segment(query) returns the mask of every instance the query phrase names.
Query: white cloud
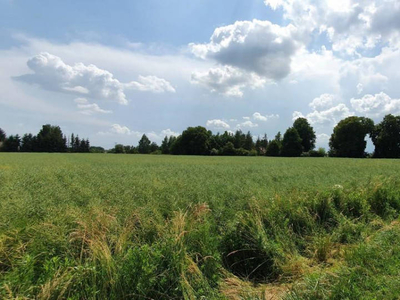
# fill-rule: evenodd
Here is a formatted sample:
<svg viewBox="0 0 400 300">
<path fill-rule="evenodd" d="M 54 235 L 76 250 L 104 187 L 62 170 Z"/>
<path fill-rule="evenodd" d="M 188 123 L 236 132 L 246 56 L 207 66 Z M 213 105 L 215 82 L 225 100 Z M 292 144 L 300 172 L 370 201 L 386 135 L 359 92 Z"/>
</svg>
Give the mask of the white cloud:
<svg viewBox="0 0 400 300">
<path fill-rule="evenodd" d="M 215 120 L 209 120 L 206 122 L 206 126 L 212 128 L 221 130 L 225 130 L 230 129 L 230 125 L 223 121 L 218 119 L 213 119 Z"/>
<path fill-rule="evenodd" d="M 252 118 L 245 116 L 241 118 L 245 120 L 250 120 Z"/>
<path fill-rule="evenodd" d="M 207 72 L 193 72 L 191 82 L 202 86 L 208 89 L 212 92 L 221 94 L 225 96 L 242 97 L 243 95 L 243 89 L 247 87 L 253 89 L 264 86 L 266 80 L 253 73 L 247 73 L 235 68 L 228 66 L 221 68 L 212 68 Z"/>
<path fill-rule="evenodd" d="M 79 113 L 87 115 L 91 115 L 97 113 L 105 114 L 109 114 L 113 111 L 101 109 L 96 103 L 88 104 L 79 104 L 79 102 L 77 106 L 79 110 L 80 109 Z"/>
<path fill-rule="evenodd" d="M 273 10 L 275 10 L 279 7 L 283 5 L 283 0 L 264 0 L 264 2 L 265 4 L 270 6 Z"/>
<path fill-rule="evenodd" d="M 247 128 L 253 128 L 258 127 L 258 124 L 254 123 L 251 121 L 246 121 L 244 122 L 236 125 L 236 126 L 238 129 Z"/>
<path fill-rule="evenodd" d="M 371 0 L 272 0 L 265 0 L 263 1 L 273 9 L 283 8 L 284 13 L 284 17 L 289 20 L 308 38 L 314 33 L 326 34 L 332 43 L 332 47 L 334 51 L 339 51 L 351 55 L 359 55 L 358 49 L 372 49 L 381 43 L 397 43 L 399 36 L 400 19 L 398 17 L 400 14 L 400 3 L 396 0 L 387 0 L 383 1 Z"/>
<path fill-rule="evenodd" d="M 396 114 L 394 115 L 400 114 L 400 99 L 393 99 L 385 93 L 381 92 L 375 95 L 367 94 L 360 99 L 356 99 L 352 98 L 350 101 L 352 106 L 357 112 L 361 113 L 366 116 L 375 118 L 382 117 L 387 114 Z"/>
<path fill-rule="evenodd" d="M 172 85 L 167 81 L 165 79 L 159 78 L 155 76 L 139 76 L 138 82 L 133 81 L 127 84 L 126 87 L 142 91 L 149 91 L 153 92 L 158 93 L 168 92 L 175 93 L 176 91 Z"/>
<path fill-rule="evenodd" d="M 263 77 L 275 80 L 281 79 L 287 76 L 290 72 L 290 68 L 291 58 L 295 53 L 299 46 L 296 41 L 296 28 L 291 25 L 284 27 L 274 24 L 268 21 L 252 20 L 254 21 L 238 21 L 231 25 L 216 28 L 210 39 L 210 42 L 206 44 L 190 44 L 192 52 L 197 56 L 206 59 L 212 59 L 223 65 L 233 66 L 249 72 L 254 72 Z"/>
<path fill-rule="evenodd" d="M 311 113 L 306 116 L 308 120 L 309 120 L 311 124 L 329 124 L 329 123 L 334 125 L 336 124 L 341 120 L 345 118 L 354 114 L 349 109 L 345 104 L 342 103 L 330 108 L 322 111 L 315 111 Z"/>
<path fill-rule="evenodd" d="M 264 121 L 265 122 L 272 119 L 279 119 L 279 115 L 277 114 L 266 115 L 262 115 L 258 112 L 255 112 L 253 115 L 254 120 L 260 121 Z"/>
<path fill-rule="evenodd" d="M 129 135 L 137 133 L 132 131 L 126 126 L 122 126 L 118 124 L 113 124 L 111 127 L 110 132 L 115 134 L 124 135 Z"/>
<path fill-rule="evenodd" d="M 344 103 L 340 103 L 335 106 L 331 106 L 336 102 L 337 97 L 333 95 L 327 94 L 322 94 L 321 96 L 314 99 L 309 105 L 313 110 L 312 112 L 305 115 L 298 111 L 295 111 L 292 116 L 294 120 L 301 117 L 305 118 L 309 121 L 311 125 L 328 126 L 334 125 L 343 119 L 354 114 L 349 109 Z"/>
<path fill-rule="evenodd" d="M 172 131 L 171 129 L 166 129 L 161 131 L 161 135 L 166 136 L 179 136 L 180 134 L 180 133 Z"/>
<path fill-rule="evenodd" d="M 82 63 L 78 63 L 72 66 L 67 64 L 59 57 L 43 51 L 41 54 L 35 56 L 28 60 L 27 65 L 34 74 L 28 74 L 17 77 L 18 80 L 33 84 L 37 84 L 43 88 L 48 90 L 66 93 L 70 93 L 103 100 L 114 101 L 126 105 L 128 101 L 124 92 L 125 87 L 143 91 L 162 92 L 175 92 L 173 88 L 166 80 L 151 76 L 146 77 L 140 76 L 138 82 L 132 82 L 125 84 L 114 78 L 113 74 L 94 65 L 86 65 Z"/>
<path fill-rule="evenodd" d="M 308 105 L 314 110 L 321 110 L 326 109 L 333 106 L 339 100 L 338 97 L 332 94 L 323 94 L 318 97 L 313 99 L 313 101 Z"/>
</svg>

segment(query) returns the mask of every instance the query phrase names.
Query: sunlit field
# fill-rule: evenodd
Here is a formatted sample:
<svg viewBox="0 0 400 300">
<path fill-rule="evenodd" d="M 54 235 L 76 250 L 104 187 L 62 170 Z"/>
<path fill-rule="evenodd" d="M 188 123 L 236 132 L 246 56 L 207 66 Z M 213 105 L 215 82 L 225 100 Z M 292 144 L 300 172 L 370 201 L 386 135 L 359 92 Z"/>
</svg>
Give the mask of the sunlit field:
<svg viewBox="0 0 400 300">
<path fill-rule="evenodd" d="M 397 220 L 400 209 L 400 160 L 313 158 L 211 157 L 92 154 L 0 154 L 0 297 L 26 299 L 202 299 L 247 299 L 400 298 L 400 226 Z"/>
</svg>

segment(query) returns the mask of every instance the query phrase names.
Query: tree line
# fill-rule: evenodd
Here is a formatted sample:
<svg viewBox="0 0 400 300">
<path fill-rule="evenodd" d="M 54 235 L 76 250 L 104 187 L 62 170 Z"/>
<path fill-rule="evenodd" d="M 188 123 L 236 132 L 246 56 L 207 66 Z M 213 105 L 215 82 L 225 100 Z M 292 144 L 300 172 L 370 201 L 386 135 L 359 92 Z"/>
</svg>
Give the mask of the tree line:
<svg viewBox="0 0 400 300">
<path fill-rule="evenodd" d="M 400 158 L 400 117 L 389 114 L 379 123 L 375 125 L 373 120 L 369 118 L 353 116 L 341 120 L 335 127 L 329 141 L 330 150 L 326 152 L 324 148 L 315 149 L 316 135 L 314 129 L 305 118 L 297 118 L 291 127 L 289 127 L 283 135 L 279 132 L 275 135 L 274 139 L 269 140 L 266 134 L 254 142 L 251 132 L 243 133 L 240 129 L 234 133 L 226 131 L 222 134 L 215 134 L 201 126 L 189 127 L 178 136 L 165 137 L 160 146 L 153 142 L 144 134 L 140 140 L 137 147 L 118 145 L 110 152 L 117 153 L 165 154 L 182 155 L 212 155 L 235 156 L 255 156 L 259 155 L 272 156 L 295 157 L 303 156 L 318 157 L 330 156 L 335 157 L 347 157 L 360 158 L 368 156 L 378 158 Z M 375 147 L 375 151 L 371 154 L 365 153 L 367 134 L 371 139 Z"/>
<path fill-rule="evenodd" d="M 243 133 L 240 129 L 233 133 L 227 131 L 215 134 L 201 126 L 189 127 L 178 136 L 166 136 L 159 147 L 156 142 L 152 142 L 144 133 L 137 146 L 133 146 L 118 144 L 112 149 L 106 151 L 101 147 L 91 147 L 88 139 L 81 139 L 73 134 L 67 139 L 58 126 L 45 125 L 36 136 L 25 134 L 21 139 L 18 135 L 6 137 L 5 132 L 0 129 L 0 150 L 11 152 L 75 152 L 143 154 L 201 155 L 246 156 L 273 156 L 296 157 L 302 156 L 319 157 L 327 156 L 360 158 L 369 156 L 377 158 L 400 158 L 400 117 L 389 114 L 380 123 L 376 124 L 369 118 L 353 116 L 340 121 L 335 127 L 329 141 L 330 150 L 326 152 L 324 148 L 315 149 L 316 133 L 305 117 L 296 119 L 283 135 L 279 131 L 273 139 L 269 140 L 266 134 L 255 141 L 250 131 Z M 375 147 L 374 152 L 370 155 L 365 152 L 367 134 L 371 139 Z"/>
<path fill-rule="evenodd" d="M 62 152 L 85 153 L 90 152 L 90 144 L 89 139 L 82 139 L 77 135 L 72 134 L 70 137 L 66 137 L 62 132 L 60 126 L 54 126 L 47 124 L 42 126 L 42 128 L 36 136 L 29 133 L 23 135 L 22 138 L 18 135 L 11 135 L 7 137 L 5 132 L 0 127 L 0 150 L 4 152 Z"/>
</svg>

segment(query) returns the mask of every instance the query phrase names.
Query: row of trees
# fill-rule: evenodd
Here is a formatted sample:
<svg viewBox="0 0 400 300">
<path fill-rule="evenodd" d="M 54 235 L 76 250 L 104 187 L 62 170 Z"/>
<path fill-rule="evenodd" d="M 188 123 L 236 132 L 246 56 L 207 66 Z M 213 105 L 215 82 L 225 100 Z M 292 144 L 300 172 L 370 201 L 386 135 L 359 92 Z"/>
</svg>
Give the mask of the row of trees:
<svg viewBox="0 0 400 300">
<path fill-rule="evenodd" d="M 278 132 L 274 139 L 269 140 L 266 135 L 254 142 L 251 132 L 244 133 L 239 130 L 234 133 L 228 132 L 214 134 L 202 126 L 188 128 L 177 137 L 165 137 L 160 147 L 143 135 L 137 147 L 129 147 L 120 145 L 120 153 L 156 153 L 180 155 L 258 155 L 291 157 L 306 156 L 321 157 L 326 155 L 340 157 L 351 157 L 360 158 L 369 155 L 365 152 L 366 146 L 366 138 L 368 134 L 376 148 L 372 156 L 378 158 L 400 158 L 400 116 L 385 115 L 382 122 L 376 125 L 370 118 L 352 116 L 341 121 L 335 126 L 329 142 L 330 149 L 327 154 L 323 148 L 315 149 L 316 134 L 306 118 L 297 118 L 291 127 L 287 129 L 283 136 Z"/>
<path fill-rule="evenodd" d="M 235 155 L 248 156 L 264 155 L 273 156 L 299 156 L 304 152 L 315 154 L 310 152 L 314 149 L 316 136 L 314 131 L 306 119 L 300 118 L 295 121 L 292 127 L 287 130 L 282 138 L 279 132 L 272 141 L 268 140 L 266 133 L 261 139 L 259 136 L 255 142 L 251 132 L 244 133 L 239 129 L 235 133 L 227 132 L 214 134 L 202 126 L 194 127 L 190 127 L 185 130 L 177 137 L 172 136 L 164 138 L 160 147 L 155 143 L 150 141 L 146 135 L 143 135 L 139 142 L 137 147 L 129 146 L 118 144 L 109 152 L 116 153 L 138 153 L 145 154 L 154 153 L 180 155 L 222 155 L 231 156 Z"/>
<path fill-rule="evenodd" d="M 372 157 L 381 158 L 400 158 L 400 116 L 394 116 L 388 113 L 381 122 L 375 125 L 372 119 L 361 117 L 349 117 L 339 122 L 335 127 L 329 143 L 331 149 L 329 154 L 332 156 L 343 157 L 365 157 L 366 141 L 365 139 L 368 134 L 376 148 Z"/>
<path fill-rule="evenodd" d="M 203 127 L 189 127 L 177 137 L 165 137 L 160 147 L 144 134 L 136 147 L 118 144 L 108 152 L 114 153 L 149 154 L 200 155 L 257 155 L 294 157 L 301 156 L 326 156 L 325 150 L 322 148 L 315 150 L 316 135 L 313 129 L 305 118 L 297 118 L 291 127 L 287 129 L 283 136 L 278 132 L 274 139 L 269 141 L 266 134 L 254 142 L 251 132 L 244 133 L 238 129 L 235 133 L 227 132 L 215 134 Z M 370 137 L 375 147 L 373 157 L 382 158 L 400 158 L 400 117 L 389 114 L 379 123 L 375 125 L 373 120 L 363 117 L 352 116 L 344 119 L 335 126 L 329 142 L 330 150 L 328 155 L 339 157 L 366 157 L 366 135 Z M 67 139 L 58 126 L 44 125 L 36 137 L 31 134 L 26 134 L 21 138 L 17 135 L 6 136 L 5 132 L 0 129 L 0 146 L 2 151 L 14 152 L 18 151 L 27 152 L 105 152 L 102 147 L 90 147 L 89 139 L 81 139 L 73 134 Z"/>
<path fill-rule="evenodd" d="M 84 153 L 90 151 L 90 143 L 88 139 L 81 139 L 73 134 L 68 138 L 63 134 L 59 126 L 53 126 L 48 124 L 42 126 L 42 128 L 37 135 L 28 134 L 24 134 L 22 138 L 18 135 L 11 135 L 7 137 L 5 132 L 0 127 L 0 143 L 1 145 L 0 150 L 6 152 L 75 152 Z"/>
</svg>

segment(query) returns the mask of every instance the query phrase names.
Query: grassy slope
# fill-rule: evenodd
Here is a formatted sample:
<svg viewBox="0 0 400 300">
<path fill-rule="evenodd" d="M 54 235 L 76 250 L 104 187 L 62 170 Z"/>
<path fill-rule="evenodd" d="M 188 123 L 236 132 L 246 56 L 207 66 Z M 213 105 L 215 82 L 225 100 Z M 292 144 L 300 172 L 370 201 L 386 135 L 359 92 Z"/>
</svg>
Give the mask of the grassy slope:
<svg viewBox="0 0 400 300">
<path fill-rule="evenodd" d="M 251 298 L 262 297 L 263 291 L 243 281 L 247 278 L 253 282 L 274 282 L 280 285 L 294 285 L 287 297 L 330 298 L 357 297 L 336 293 L 345 287 L 348 278 L 354 278 L 354 290 L 373 294 L 397 285 L 394 271 L 383 268 L 372 283 L 357 282 L 357 267 L 377 270 L 359 257 L 375 254 L 385 260 L 379 253 L 390 251 L 396 248 L 370 237 L 394 219 L 400 206 L 400 185 L 395 179 L 400 169 L 400 161 L 311 158 L 219 157 L 188 157 L 128 155 L 0 154 L 0 295 L 11 298 L 20 297 L 51 299 L 59 297 L 112 299 L 133 298 L 145 295 L 151 298 L 194 298 L 204 295 L 210 299 L 243 293 Z M 399 268 L 398 259 L 389 262 Z M 336 280 L 337 276 L 346 278 L 344 281 Z M 397 231 L 396 224 L 388 229 Z"/>
</svg>

